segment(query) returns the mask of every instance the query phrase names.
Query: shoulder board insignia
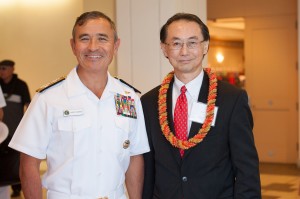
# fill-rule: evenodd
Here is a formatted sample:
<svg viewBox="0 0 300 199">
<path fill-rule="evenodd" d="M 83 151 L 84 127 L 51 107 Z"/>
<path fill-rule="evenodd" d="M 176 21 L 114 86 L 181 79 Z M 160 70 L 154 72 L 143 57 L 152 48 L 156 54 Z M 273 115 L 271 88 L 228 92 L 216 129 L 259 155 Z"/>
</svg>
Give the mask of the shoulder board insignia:
<svg viewBox="0 0 300 199">
<path fill-rule="evenodd" d="M 118 80 L 131 88 L 136 92 L 141 94 L 141 92 L 137 89 L 128 83 L 123 80 L 118 78 L 119 77 L 114 77 L 115 79 L 119 79 Z"/>
<path fill-rule="evenodd" d="M 35 91 L 40 93 L 49 88 L 64 80 L 65 80 L 66 76 L 61 76 L 63 77 L 60 77 L 42 86 Z"/>
</svg>

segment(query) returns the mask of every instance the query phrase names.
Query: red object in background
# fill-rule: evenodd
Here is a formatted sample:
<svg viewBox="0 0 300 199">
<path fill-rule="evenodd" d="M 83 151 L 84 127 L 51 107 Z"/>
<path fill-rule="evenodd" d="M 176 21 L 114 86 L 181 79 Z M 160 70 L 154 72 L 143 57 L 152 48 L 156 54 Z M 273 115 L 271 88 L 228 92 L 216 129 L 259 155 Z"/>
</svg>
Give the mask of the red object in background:
<svg viewBox="0 0 300 199">
<path fill-rule="evenodd" d="M 237 84 L 236 83 L 235 78 L 231 76 L 231 77 L 228 78 L 228 82 L 233 85 Z"/>
<path fill-rule="evenodd" d="M 228 73 L 228 82 L 233 85 L 236 85 L 236 81 L 235 78 L 234 73 Z"/>
</svg>

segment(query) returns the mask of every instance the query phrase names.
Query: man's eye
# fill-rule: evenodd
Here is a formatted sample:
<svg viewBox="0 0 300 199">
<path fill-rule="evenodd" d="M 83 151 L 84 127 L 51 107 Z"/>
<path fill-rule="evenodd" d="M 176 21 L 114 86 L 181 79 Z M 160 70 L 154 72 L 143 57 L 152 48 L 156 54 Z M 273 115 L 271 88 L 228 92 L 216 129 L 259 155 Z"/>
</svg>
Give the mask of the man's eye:
<svg viewBox="0 0 300 199">
<path fill-rule="evenodd" d="M 83 37 L 79 39 L 82 41 L 86 41 L 90 39 L 87 37 Z"/>
<path fill-rule="evenodd" d="M 199 42 L 197 41 L 189 41 L 187 44 L 188 47 L 194 49 L 192 48 L 197 48 L 199 44 Z"/>
<path fill-rule="evenodd" d="M 102 37 L 101 38 L 100 36 L 99 41 L 104 43 L 107 42 L 108 42 L 108 38 Z"/>
<path fill-rule="evenodd" d="M 174 42 L 172 45 L 175 47 L 180 47 L 182 44 L 179 42 Z"/>
</svg>

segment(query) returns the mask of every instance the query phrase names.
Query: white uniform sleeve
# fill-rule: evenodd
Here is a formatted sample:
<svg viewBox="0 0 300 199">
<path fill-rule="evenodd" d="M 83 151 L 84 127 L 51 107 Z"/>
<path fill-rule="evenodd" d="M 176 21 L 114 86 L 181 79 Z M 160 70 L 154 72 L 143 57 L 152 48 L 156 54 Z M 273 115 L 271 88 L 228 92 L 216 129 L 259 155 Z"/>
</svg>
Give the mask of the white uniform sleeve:
<svg viewBox="0 0 300 199">
<path fill-rule="evenodd" d="M 9 147 L 26 154 L 39 159 L 46 159 L 46 153 L 47 147 L 51 133 L 51 121 L 49 121 L 51 118 L 45 102 L 43 96 L 37 93 L 34 97 L 20 123 L 10 143 L 9 142 Z"/>
</svg>

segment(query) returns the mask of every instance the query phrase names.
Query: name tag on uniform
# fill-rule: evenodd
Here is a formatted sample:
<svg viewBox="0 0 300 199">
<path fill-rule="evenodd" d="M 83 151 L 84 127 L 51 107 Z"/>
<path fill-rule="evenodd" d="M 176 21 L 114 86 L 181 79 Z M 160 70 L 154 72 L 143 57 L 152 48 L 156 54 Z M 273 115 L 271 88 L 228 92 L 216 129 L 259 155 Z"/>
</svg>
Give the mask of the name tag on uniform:
<svg viewBox="0 0 300 199">
<path fill-rule="evenodd" d="M 79 109 L 67 109 L 63 111 L 63 116 L 67 117 L 70 116 L 78 116 L 83 115 L 83 110 Z"/>
<path fill-rule="evenodd" d="M 137 117 L 135 103 L 134 99 L 131 98 L 131 96 L 127 96 L 119 94 L 116 94 L 114 97 L 115 101 L 116 111 L 117 115 L 119 115 L 136 119 Z"/>
<path fill-rule="evenodd" d="M 206 112 L 207 104 L 206 104 L 199 102 L 193 102 L 190 115 L 189 118 L 189 120 L 199 123 L 203 124 L 206 117 Z M 212 126 L 216 125 L 215 124 L 216 117 L 217 115 L 218 107 L 215 106 L 214 111 L 214 117 L 212 122 Z"/>
</svg>

